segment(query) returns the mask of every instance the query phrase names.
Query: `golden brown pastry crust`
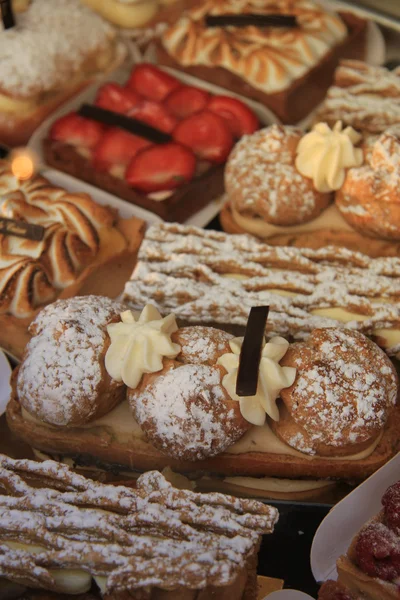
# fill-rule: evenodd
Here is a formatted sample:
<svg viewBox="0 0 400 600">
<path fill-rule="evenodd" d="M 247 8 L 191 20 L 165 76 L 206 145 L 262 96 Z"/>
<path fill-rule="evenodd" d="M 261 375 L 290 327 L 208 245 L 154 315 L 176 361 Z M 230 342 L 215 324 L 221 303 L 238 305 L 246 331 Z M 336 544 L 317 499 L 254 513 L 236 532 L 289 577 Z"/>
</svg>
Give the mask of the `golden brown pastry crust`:
<svg viewBox="0 0 400 600">
<path fill-rule="evenodd" d="M 104 358 L 110 342 L 106 332 L 106 325 L 110 322 L 118 320 L 122 306 L 114 301 L 104 297 L 88 296 L 73 299 L 66 301 L 60 300 L 42 310 L 29 329 L 33 337 L 26 348 L 18 375 L 17 388 L 22 406 L 35 418 L 55 427 L 70 427 L 83 424 L 108 412 L 125 397 L 125 387 L 123 383 L 112 380 L 104 367 Z"/>
<path fill-rule="evenodd" d="M 306 341 L 291 345 L 281 362 L 282 365 L 291 366 L 297 369 L 296 380 L 292 386 L 280 392 L 286 410 L 281 411 L 281 420 L 272 423 L 273 430 L 283 441 L 298 450 L 311 455 L 328 456 L 338 456 L 358 453 L 373 443 L 380 434 L 396 403 L 398 391 L 398 378 L 394 367 L 390 360 L 380 348 L 365 336 L 356 331 L 328 328 L 314 330 Z"/>
<path fill-rule="evenodd" d="M 223 354 L 230 351 L 228 343 L 232 336 L 213 328 L 203 327 L 189 328 L 178 330 L 171 338 L 181 344 L 181 351 L 175 360 L 164 359 L 162 371 L 144 375 L 138 387 L 134 390 L 128 389 L 127 397 L 136 420 L 149 440 L 155 447 L 173 458 L 192 461 L 199 460 L 219 454 L 238 440 L 252 425 L 242 417 L 238 401 L 231 399 L 222 384 L 222 379 L 225 373 L 224 368 L 216 364 L 217 359 Z M 191 329 L 195 330 L 191 338 Z"/>
<path fill-rule="evenodd" d="M 351 226 L 364 235 L 396 241 L 400 241 L 400 126 L 389 129 L 378 137 L 369 138 L 364 145 L 365 162 L 361 167 L 349 169 L 344 183 L 341 189 L 336 193 L 335 202 L 342 215 Z"/>
<path fill-rule="evenodd" d="M 304 223 L 314 219 L 327 207 L 332 197 L 330 193 L 321 193 L 315 190 L 311 179 L 305 177 L 298 172 L 295 166 L 296 150 L 302 135 L 301 130 L 290 127 L 274 125 L 242 138 L 235 146 L 227 162 L 225 172 L 225 185 L 227 194 L 232 205 L 242 216 L 259 217 L 274 225 L 287 226 Z"/>
</svg>

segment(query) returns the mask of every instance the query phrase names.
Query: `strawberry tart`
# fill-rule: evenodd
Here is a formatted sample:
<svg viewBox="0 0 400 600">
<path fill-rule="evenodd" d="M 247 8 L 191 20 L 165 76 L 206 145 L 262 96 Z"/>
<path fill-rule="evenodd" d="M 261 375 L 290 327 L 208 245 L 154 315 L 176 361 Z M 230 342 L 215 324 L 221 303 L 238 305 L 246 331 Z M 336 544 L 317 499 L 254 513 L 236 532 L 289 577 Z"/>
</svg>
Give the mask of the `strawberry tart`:
<svg viewBox="0 0 400 600">
<path fill-rule="evenodd" d="M 165 71 L 148 64 L 140 64 L 134 68 L 125 86 L 112 82 L 104 84 L 98 91 L 94 106 L 96 111 L 112 119 L 106 123 L 97 118 L 87 118 L 78 112 L 67 114 L 54 122 L 44 142 L 45 159 L 48 164 L 84 180 L 157 214 L 166 220 L 182 222 L 223 193 L 223 166 L 237 139 L 258 129 L 259 123 L 257 116 L 248 106 L 236 98 L 211 94 L 203 89 L 186 85 Z M 144 123 L 152 135 L 145 135 L 140 127 Z M 134 128 L 123 126 L 126 122 Z M 121 126 L 121 114 L 125 118 Z"/>
</svg>

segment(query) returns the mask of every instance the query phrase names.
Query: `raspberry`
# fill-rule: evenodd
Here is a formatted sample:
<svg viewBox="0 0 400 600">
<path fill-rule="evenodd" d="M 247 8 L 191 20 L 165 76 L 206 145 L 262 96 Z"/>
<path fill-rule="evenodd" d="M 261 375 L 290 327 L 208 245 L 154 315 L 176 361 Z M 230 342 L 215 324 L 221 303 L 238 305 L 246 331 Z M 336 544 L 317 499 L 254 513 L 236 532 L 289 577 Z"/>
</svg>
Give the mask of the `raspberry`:
<svg viewBox="0 0 400 600">
<path fill-rule="evenodd" d="M 319 591 L 318 600 L 355 600 L 355 596 L 348 590 L 346 588 L 342 583 L 330 580 L 322 585 Z"/>
<path fill-rule="evenodd" d="M 355 548 L 358 566 L 368 575 L 372 577 L 376 577 L 388 581 L 392 581 L 400 575 L 400 545 L 396 535 L 382 523 L 374 523 L 369 525 L 360 532 Z"/>
<path fill-rule="evenodd" d="M 400 533 L 400 482 L 398 482 L 387 489 L 382 499 L 382 504 L 384 508 L 385 519 L 388 527 L 398 534 Z"/>
</svg>

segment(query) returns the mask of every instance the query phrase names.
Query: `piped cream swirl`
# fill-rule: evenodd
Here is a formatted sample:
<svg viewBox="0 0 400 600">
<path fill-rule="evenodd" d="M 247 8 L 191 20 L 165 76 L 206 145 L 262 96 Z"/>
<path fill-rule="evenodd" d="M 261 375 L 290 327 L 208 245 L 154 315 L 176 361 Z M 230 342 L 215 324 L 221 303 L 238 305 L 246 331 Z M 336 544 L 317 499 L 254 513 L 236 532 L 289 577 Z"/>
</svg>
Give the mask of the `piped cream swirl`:
<svg viewBox="0 0 400 600">
<path fill-rule="evenodd" d="M 155 307 L 148 304 L 137 319 L 133 312 L 128 310 L 120 314 L 121 322 L 108 325 L 107 330 L 111 340 L 111 344 L 106 354 L 105 366 L 108 373 L 115 381 L 123 381 L 129 388 L 136 389 L 144 373 L 154 373 L 163 369 L 163 357 L 172 358 L 178 355 L 181 349 L 179 345 L 172 342 L 170 335 L 178 329 L 173 313 L 163 318 Z"/>
<path fill-rule="evenodd" d="M 332 129 L 325 123 L 319 123 L 314 126 L 311 132 L 307 133 L 300 141 L 297 148 L 296 167 L 299 172 L 306 177 L 313 179 L 314 187 L 320 192 L 328 192 L 340 189 L 344 182 L 347 168 L 358 167 L 363 163 L 363 150 L 355 147 L 360 141 L 362 136 L 351 127 L 343 129 L 342 122 L 338 121 Z"/>
<path fill-rule="evenodd" d="M 223 378 L 223 385 L 232 399 L 239 401 L 241 414 L 247 421 L 255 425 L 263 426 L 267 415 L 277 422 L 279 419 L 279 411 L 275 403 L 281 390 L 291 386 L 294 382 L 296 374 L 296 369 L 292 367 L 283 367 L 278 363 L 285 355 L 289 345 L 288 341 L 277 335 L 264 345 L 262 352 L 259 369 L 259 376 L 256 395 L 247 397 L 239 397 L 236 393 L 236 385 L 240 354 L 243 338 L 235 338 L 229 342 L 232 353 L 223 354 L 217 362 L 226 369 L 227 373 Z"/>
</svg>

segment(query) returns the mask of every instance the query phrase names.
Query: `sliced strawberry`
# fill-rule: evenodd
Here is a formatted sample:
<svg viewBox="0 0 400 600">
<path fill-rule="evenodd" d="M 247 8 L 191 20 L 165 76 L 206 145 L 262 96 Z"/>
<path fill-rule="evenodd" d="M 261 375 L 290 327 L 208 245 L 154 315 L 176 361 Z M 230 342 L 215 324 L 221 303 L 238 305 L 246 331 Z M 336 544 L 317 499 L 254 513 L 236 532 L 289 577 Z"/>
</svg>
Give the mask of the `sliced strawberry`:
<svg viewBox="0 0 400 600">
<path fill-rule="evenodd" d="M 176 141 L 192 149 L 197 156 L 201 159 L 210 161 L 219 164 L 225 162 L 234 144 L 232 133 L 223 118 L 207 110 L 198 113 L 180 122 L 174 130 L 173 136 Z"/>
<path fill-rule="evenodd" d="M 144 63 L 135 67 L 132 71 L 129 81 L 127 82 L 127 86 L 142 96 L 150 100 L 158 101 L 162 101 L 174 90 L 181 86 L 181 83 L 174 77 L 150 64 Z"/>
<path fill-rule="evenodd" d="M 214 96 L 208 105 L 207 109 L 224 118 L 227 122 L 230 129 L 235 137 L 239 138 L 246 134 L 251 134 L 259 128 L 259 120 L 253 111 L 246 105 L 238 99 L 227 96 Z"/>
<path fill-rule="evenodd" d="M 183 119 L 205 109 L 212 96 L 207 92 L 198 88 L 190 86 L 182 86 L 168 95 L 164 102 L 164 106 L 169 110 L 169 112 L 179 119 Z"/>
<path fill-rule="evenodd" d="M 141 101 L 141 97 L 132 90 L 128 88 L 125 88 L 116 83 L 107 83 L 100 88 L 95 101 L 95 105 L 114 112 L 125 114 Z"/>
<path fill-rule="evenodd" d="M 113 165 L 118 164 L 125 166 L 142 150 L 152 145 L 150 141 L 134 135 L 117 128 L 113 128 L 106 132 L 99 143 L 94 150 L 93 159 L 93 163 L 96 169 L 101 170 L 109 170 Z"/>
<path fill-rule="evenodd" d="M 49 134 L 51 139 L 61 141 L 71 145 L 81 146 L 87 148 L 92 148 L 97 145 L 101 138 L 105 129 L 103 125 L 97 122 L 78 115 L 75 113 L 69 113 L 55 122 L 52 126 Z"/>
<path fill-rule="evenodd" d="M 133 159 L 126 172 L 126 180 L 131 186 L 147 193 L 164 190 L 171 190 L 181 186 L 192 179 L 195 171 L 196 161 L 194 154 L 188 149 L 176 143 L 169 143 L 164 145 L 157 145 L 142 151 Z"/>
<path fill-rule="evenodd" d="M 132 109 L 128 114 L 129 116 L 144 122 L 166 133 L 172 133 L 178 122 L 176 118 L 168 112 L 167 108 L 156 102 L 148 100 L 144 100 Z"/>
</svg>

